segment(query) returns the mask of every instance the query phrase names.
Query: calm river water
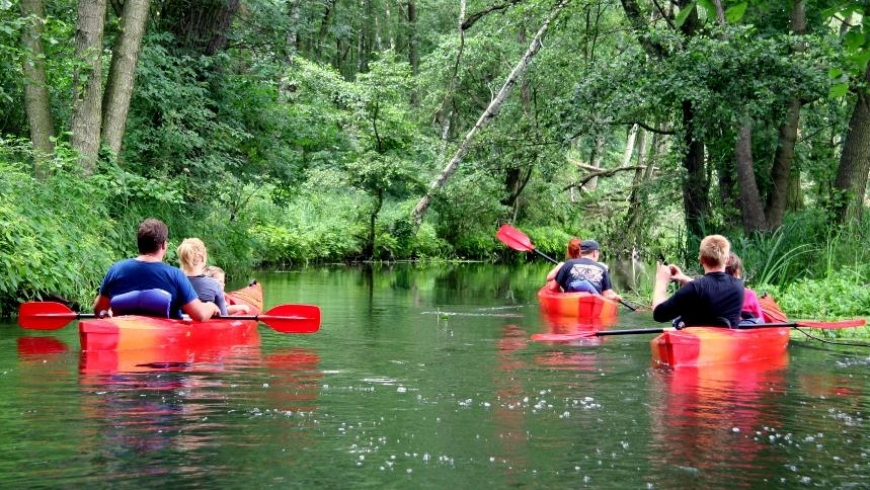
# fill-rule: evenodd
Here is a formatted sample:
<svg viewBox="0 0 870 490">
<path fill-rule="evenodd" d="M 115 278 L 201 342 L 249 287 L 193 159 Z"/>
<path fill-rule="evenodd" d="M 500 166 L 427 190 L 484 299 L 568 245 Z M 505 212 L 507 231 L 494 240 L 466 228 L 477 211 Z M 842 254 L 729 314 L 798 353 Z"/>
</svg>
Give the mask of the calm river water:
<svg viewBox="0 0 870 490">
<path fill-rule="evenodd" d="M 310 303 L 322 307 L 323 323 L 320 332 L 309 336 L 280 334 L 261 324 L 259 341 L 193 354 L 188 364 L 167 366 L 136 358 L 119 372 L 91 372 L 92 359 L 80 352 L 74 323 L 54 332 L 26 331 L 7 321 L 0 328 L 0 488 L 608 488 L 870 488 L 869 348 L 824 345 L 794 332 L 787 358 L 755 367 L 667 371 L 651 366 L 648 335 L 600 337 L 583 343 L 557 344 L 530 341 L 531 334 L 556 328 L 538 313 L 535 293 L 549 264 L 506 267 L 487 265 L 429 264 L 371 268 L 337 267 L 255 274 L 265 288 L 267 307 L 283 303 Z M 622 310 L 616 328 L 655 328 L 649 313 Z"/>
</svg>

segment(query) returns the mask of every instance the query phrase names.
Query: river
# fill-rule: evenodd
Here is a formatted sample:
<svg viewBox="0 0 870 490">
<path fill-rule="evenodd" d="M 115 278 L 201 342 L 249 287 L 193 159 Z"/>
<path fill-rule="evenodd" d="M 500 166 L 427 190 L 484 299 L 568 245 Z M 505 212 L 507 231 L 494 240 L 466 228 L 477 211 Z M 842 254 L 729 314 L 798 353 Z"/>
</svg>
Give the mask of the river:
<svg viewBox="0 0 870 490">
<path fill-rule="evenodd" d="M 550 265 L 541 263 L 509 267 L 478 264 L 436 264 L 365 267 L 328 267 L 255 273 L 266 292 L 267 307 L 285 303 L 316 304 L 322 309 L 322 329 L 311 335 L 280 334 L 262 324 L 253 340 L 191 355 L 189 362 L 166 365 L 119 354 L 119 368 L 106 371 L 100 360 L 79 351 L 75 322 L 55 332 L 25 330 L 7 320 L 0 327 L 0 488 L 590 488 L 869 488 L 870 432 L 867 427 L 870 348 L 824 344 L 794 332 L 786 357 L 759 365 L 676 371 L 652 366 L 648 334 L 601 337 L 569 344 L 530 341 L 530 335 L 558 328 L 539 314 L 535 293 Z M 615 328 L 655 328 L 649 313 L 622 309 Z"/>
</svg>

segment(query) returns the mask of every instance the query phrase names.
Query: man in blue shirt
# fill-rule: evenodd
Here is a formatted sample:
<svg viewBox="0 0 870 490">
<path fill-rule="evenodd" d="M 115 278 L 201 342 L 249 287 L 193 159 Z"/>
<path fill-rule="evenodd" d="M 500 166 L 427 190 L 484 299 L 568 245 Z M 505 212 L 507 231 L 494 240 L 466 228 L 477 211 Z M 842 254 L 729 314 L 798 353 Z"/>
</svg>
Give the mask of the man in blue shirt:
<svg viewBox="0 0 870 490">
<path fill-rule="evenodd" d="M 112 298 L 129 292 L 156 289 L 167 291 L 171 297 L 169 311 L 171 317 L 180 319 L 182 311 L 198 322 L 219 315 L 219 310 L 215 304 L 200 301 L 190 282 L 181 270 L 164 263 L 163 259 L 167 251 L 168 229 L 164 223 L 154 218 L 148 218 L 140 224 L 137 234 L 137 242 L 139 254 L 136 258 L 124 259 L 112 265 L 104 278 L 100 287 L 99 294 L 94 303 L 94 311 L 98 314 L 109 310 Z"/>
</svg>

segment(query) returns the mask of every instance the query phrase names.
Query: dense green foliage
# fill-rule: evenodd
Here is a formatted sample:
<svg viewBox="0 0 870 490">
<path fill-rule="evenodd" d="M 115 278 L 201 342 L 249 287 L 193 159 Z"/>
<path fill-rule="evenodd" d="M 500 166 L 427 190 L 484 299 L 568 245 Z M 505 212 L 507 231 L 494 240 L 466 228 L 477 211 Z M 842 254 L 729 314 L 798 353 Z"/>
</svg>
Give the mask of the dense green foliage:
<svg viewBox="0 0 870 490">
<path fill-rule="evenodd" d="M 42 38 L 56 145 L 48 178 L 36 178 L 36 157 L 29 148 L 22 64 L 30 55 L 19 41 L 28 24 L 17 1 L 0 2 L 0 64 L 14 68 L 0 73 L 0 161 L 5 175 L 2 202 L 4 256 L 0 265 L 0 306 L 5 314 L 18 301 L 52 292 L 87 302 L 108 262 L 134 254 L 133 232 L 138 221 L 152 215 L 169 223 L 174 245 L 187 236 L 199 236 L 208 244 L 212 261 L 229 270 L 231 280 L 243 280 L 251 267 L 290 267 L 327 262 L 440 258 L 513 261 L 530 259 L 503 246 L 493 235 L 500 223 L 515 222 L 544 253 L 560 259 L 570 236 L 596 237 L 612 256 L 638 255 L 649 262 L 660 254 L 691 267 L 701 233 L 726 233 L 746 263 L 750 281 L 777 290 L 789 311 L 800 312 L 810 295 L 832 296 L 822 315 L 870 314 L 870 304 L 859 294 L 835 294 L 870 282 L 863 244 L 867 238 L 867 221 L 840 222 L 830 206 L 844 195 L 835 186 L 842 146 L 870 52 L 860 4 L 831 0 L 807 4 L 805 34 L 790 31 L 789 9 L 769 0 L 724 1 L 726 25 L 717 23 L 714 2 L 637 2 L 648 29 L 633 25 L 624 7 L 635 2 L 577 0 L 570 3 L 544 37 L 544 45 L 484 131 L 478 132 L 456 172 L 438 189 L 422 225 L 414 224 L 410 213 L 504 83 L 555 2 L 468 0 L 462 38 L 457 30 L 460 2 L 378 0 L 209 2 L 183 7 L 200 10 L 199 24 L 178 12 L 179 4 L 155 0 L 141 49 L 121 153 L 102 152 L 93 173 L 82 172 L 70 143 L 73 88 L 80 63 L 75 54 L 76 1 L 48 2 Z M 752 121 L 752 161 L 760 201 L 767 202 L 779 191 L 772 177 L 788 105 L 794 99 L 802 102 L 785 218 L 772 229 L 747 230 L 740 220 L 747 213 L 739 192 L 735 140 L 742 125 Z M 121 32 L 114 3 L 106 16 L 105 49 L 108 54 Z M 703 141 L 703 168 L 693 177 L 687 166 L 688 142 Z M 700 221 L 686 220 L 689 203 L 704 211 Z M 692 192 L 699 192 L 703 202 L 686 202 Z"/>
</svg>

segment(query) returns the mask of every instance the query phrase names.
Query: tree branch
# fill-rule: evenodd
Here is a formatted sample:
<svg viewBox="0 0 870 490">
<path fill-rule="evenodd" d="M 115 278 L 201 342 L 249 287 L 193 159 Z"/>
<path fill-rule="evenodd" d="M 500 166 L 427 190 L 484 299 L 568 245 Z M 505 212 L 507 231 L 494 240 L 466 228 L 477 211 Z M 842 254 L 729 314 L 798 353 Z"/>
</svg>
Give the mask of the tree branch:
<svg viewBox="0 0 870 490">
<path fill-rule="evenodd" d="M 478 20 L 491 13 L 505 10 L 522 2 L 524 0 L 508 0 L 507 2 L 499 5 L 495 5 L 471 15 L 461 24 L 461 30 L 464 31 L 472 27 Z"/>
</svg>

